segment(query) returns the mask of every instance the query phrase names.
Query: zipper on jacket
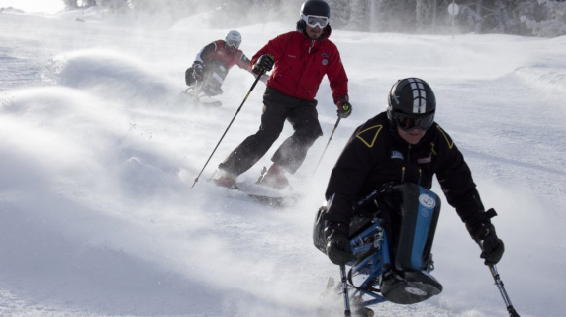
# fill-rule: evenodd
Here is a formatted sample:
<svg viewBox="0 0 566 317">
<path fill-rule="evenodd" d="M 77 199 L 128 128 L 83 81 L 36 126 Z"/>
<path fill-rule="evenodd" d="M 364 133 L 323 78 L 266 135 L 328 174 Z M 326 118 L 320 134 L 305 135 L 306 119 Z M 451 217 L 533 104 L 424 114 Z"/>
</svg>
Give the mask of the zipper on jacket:
<svg viewBox="0 0 566 317">
<path fill-rule="evenodd" d="M 403 166 L 402 169 L 402 173 L 401 182 L 404 182 L 405 172 L 405 166 Z"/>
<path fill-rule="evenodd" d="M 315 40 L 312 40 L 311 46 L 310 46 L 308 50 L 309 56 L 311 54 L 311 50 L 314 46 L 315 44 Z"/>
<path fill-rule="evenodd" d="M 423 169 L 419 168 L 419 177 L 418 184 L 416 184 L 420 186 L 421 181 L 422 177 L 422 170 Z"/>
</svg>

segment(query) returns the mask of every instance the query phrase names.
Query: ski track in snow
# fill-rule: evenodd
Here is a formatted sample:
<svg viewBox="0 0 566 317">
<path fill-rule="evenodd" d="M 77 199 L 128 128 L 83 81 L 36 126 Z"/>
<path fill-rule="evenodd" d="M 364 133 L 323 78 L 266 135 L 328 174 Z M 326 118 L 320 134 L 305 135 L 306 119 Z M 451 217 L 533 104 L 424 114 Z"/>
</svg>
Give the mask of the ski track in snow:
<svg viewBox="0 0 566 317">
<path fill-rule="evenodd" d="M 566 37 L 547 39 L 500 35 L 431 35 L 377 34 L 337 31 L 332 34 L 348 74 L 353 114 L 339 126 L 316 174 L 312 175 L 336 119 L 327 80 L 320 86 L 318 110 L 325 135 L 313 146 L 302 169 L 290 178 L 297 192 L 304 193 L 298 205 L 288 208 L 273 208 L 252 202 L 239 192 L 216 188 L 206 182 L 214 169 L 235 146 L 258 128 L 263 87 L 260 82 L 250 96 L 194 189 L 190 188 L 254 80 L 250 75 L 234 67 L 225 82 L 221 108 L 191 107 L 179 93 L 184 89 L 183 73 L 202 46 L 225 35 L 227 29 L 202 30 L 197 22 L 183 21 L 168 29 L 133 27 L 93 9 L 80 16 L 88 22 L 76 23 L 77 12 L 66 12 L 50 17 L 2 13 L 0 17 L 0 199 L 0 316 L 187 316 L 191 317 L 266 316 L 313 316 L 328 276 L 338 277 L 337 268 L 312 245 L 312 228 L 315 212 L 322 203 L 330 169 L 354 128 L 385 108 L 387 92 L 397 79 L 417 76 L 431 83 L 438 102 L 436 121 L 448 131 L 466 158 L 487 208 L 494 207 L 500 215 L 493 220 L 506 245 L 506 253 L 498 268 L 510 296 L 521 316 L 561 316 L 565 308 L 562 300 L 566 243 L 563 238 L 566 172 L 566 105 L 566 65 L 562 54 Z M 374 307 L 377 316 L 507 316 L 504 304 L 474 245 L 451 207 L 444 201 L 433 250 L 436 270 L 432 274 L 445 286 L 442 294 L 418 305 L 404 306 L 387 303 Z M 242 50 L 249 57 L 276 34 L 292 30 L 294 23 L 271 23 L 237 28 L 243 34 Z M 253 169 L 241 176 L 241 181 L 254 181 L 279 144 L 292 132 L 287 124 L 279 140 Z M 340 317 L 341 301 L 334 304 Z"/>
</svg>

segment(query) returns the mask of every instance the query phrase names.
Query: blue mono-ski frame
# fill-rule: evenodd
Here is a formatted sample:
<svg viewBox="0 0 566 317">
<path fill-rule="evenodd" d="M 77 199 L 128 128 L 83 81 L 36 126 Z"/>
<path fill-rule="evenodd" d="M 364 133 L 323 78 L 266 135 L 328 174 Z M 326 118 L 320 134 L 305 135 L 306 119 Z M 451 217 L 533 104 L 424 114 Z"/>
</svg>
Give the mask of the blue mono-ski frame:
<svg viewBox="0 0 566 317">
<path fill-rule="evenodd" d="M 349 296 L 344 296 L 355 300 L 356 305 L 368 306 L 392 300 L 385 297 L 382 291 L 382 279 L 390 270 L 403 272 L 407 269 L 412 272 L 419 272 L 437 282 L 428 274 L 434 269 L 431 255 L 423 257 L 432 243 L 436 221 L 433 217 L 437 218 L 440 211 L 440 201 L 435 193 L 427 189 L 415 185 L 417 192 L 410 195 L 417 197 L 418 201 L 412 200 L 406 200 L 406 208 L 417 208 L 408 218 L 408 228 L 413 228 L 413 234 L 402 233 L 397 246 L 398 255 L 392 255 L 388 236 L 377 214 L 373 215 L 366 228 L 350 238 L 350 245 L 354 258 L 346 265 L 352 267 L 346 275 L 345 268 L 341 268 L 342 282 L 342 291 L 347 292 L 349 288 L 354 290 Z M 377 206 L 375 198 L 379 191 L 374 191 L 358 202 L 359 207 L 373 200 Z M 440 290 L 441 292 L 441 284 L 432 285 Z M 391 284 L 388 284 L 387 292 L 391 293 Z M 365 301 L 362 295 L 367 295 L 371 298 Z M 393 301 L 402 304 L 409 304 L 409 302 Z M 352 280 L 358 276 L 356 283 Z M 398 276 L 394 272 L 392 276 Z M 419 284 L 423 281 L 415 281 Z M 350 305 L 345 301 L 346 306 Z M 391 276 L 387 278 L 391 281 Z"/>
<path fill-rule="evenodd" d="M 361 275 L 367 275 L 363 281 L 359 286 L 347 285 L 355 290 L 350 297 L 360 296 L 364 294 L 371 296 L 372 299 L 360 303 L 365 306 L 376 304 L 387 301 L 382 295 L 369 289 L 391 266 L 391 262 L 389 249 L 389 245 L 386 233 L 381 226 L 377 218 L 374 218 L 373 222 L 370 226 L 350 240 L 351 248 L 354 256 L 368 252 L 373 248 L 377 250 L 371 254 L 352 266 L 349 274 L 352 278 Z"/>
</svg>

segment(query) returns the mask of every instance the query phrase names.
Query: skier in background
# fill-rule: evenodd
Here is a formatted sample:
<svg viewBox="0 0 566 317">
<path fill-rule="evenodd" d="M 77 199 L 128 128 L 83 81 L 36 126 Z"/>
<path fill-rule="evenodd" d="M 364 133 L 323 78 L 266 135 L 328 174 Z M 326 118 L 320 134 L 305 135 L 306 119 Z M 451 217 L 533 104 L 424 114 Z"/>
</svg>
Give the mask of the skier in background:
<svg viewBox="0 0 566 317">
<path fill-rule="evenodd" d="M 238 49 L 241 42 L 241 36 L 239 32 L 235 30 L 228 31 L 225 40 L 217 40 L 207 45 L 197 54 L 191 67 L 186 70 L 185 75 L 185 79 L 186 85 L 190 87 L 194 95 L 198 95 L 201 91 L 208 96 L 215 96 L 223 93 L 221 87 L 225 78 L 232 67 L 236 65 L 240 68 L 251 73 L 254 77 L 258 77 L 251 71 L 250 60 Z"/>
<path fill-rule="evenodd" d="M 245 172 L 261 159 L 280 135 L 286 119 L 292 124 L 295 133 L 283 142 L 271 159 L 273 163 L 267 171 L 263 173 L 258 183 L 272 188 L 281 189 L 290 185 L 284 173 L 294 174 L 302 164 L 309 149 L 318 137 L 323 134 L 318 118 L 316 94 L 325 75 L 329 78 L 333 100 L 338 108 L 337 115 L 342 118 L 348 117 L 353 109 L 349 101 L 347 85 L 348 80 L 335 45 L 329 40 L 332 30 L 330 23 L 330 6 L 323 0 L 308 0 L 302 5 L 296 31 L 282 34 L 271 40 L 252 57 L 252 71 L 258 74 L 269 71 L 274 67 L 273 71 L 267 82 L 267 87 L 263 97 L 264 105 L 260 128 L 257 133 L 246 138 L 219 166 L 213 177 L 213 182 L 220 187 L 235 188 L 236 177 Z"/>
<path fill-rule="evenodd" d="M 409 78 L 398 81 L 390 91 L 387 110 L 370 119 L 356 129 L 334 166 L 326 193 L 328 204 L 322 228 L 324 232 L 314 232 L 315 236 L 321 236 L 326 242 L 326 253 L 334 264 L 341 265 L 347 264 L 352 257 L 349 239 L 349 228 L 354 202 L 373 191 L 391 183 L 411 183 L 430 189 L 432 185 L 432 178 L 435 174 L 449 204 L 453 206 L 469 232 L 472 238 L 482 246 L 481 258 L 485 259 L 485 265 L 493 265 L 499 262 L 504 252 L 504 243 L 498 237 L 490 218 L 496 215 L 493 208 L 486 212 L 467 164 L 451 138 L 437 123 L 433 121 L 436 107 L 435 96 L 427 83 L 418 78 Z M 388 215 L 385 210 L 384 221 L 395 219 L 396 215 Z M 385 230 L 398 224 L 394 223 L 384 223 Z"/>
</svg>

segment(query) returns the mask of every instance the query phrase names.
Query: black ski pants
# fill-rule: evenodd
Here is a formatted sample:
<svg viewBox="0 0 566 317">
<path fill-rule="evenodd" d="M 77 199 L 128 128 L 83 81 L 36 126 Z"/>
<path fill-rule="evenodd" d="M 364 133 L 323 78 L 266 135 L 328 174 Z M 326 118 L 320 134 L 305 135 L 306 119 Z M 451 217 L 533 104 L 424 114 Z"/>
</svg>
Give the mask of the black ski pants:
<svg viewBox="0 0 566 317">
<path fill-rule="evenodd" d="M 264 108 L 259 129 L 256 133 L 247 137 L 227 158 L 224 162 L 220 164 L 219 168 L 235 175 L 240 175 L 248 170 L 261 159 L 277 139 L 283 129 L 286 119 L 290 122 L 294 130 L 293 135 L 286 139 L 274 154 L 271 160 L 289 172 L 294 174 L 302 164 L 309 149 L 318 137 L 322 136 L 322 130 L 318 119 L 317 104 L 316 100 L 309 101 L 285 95 L 271 88 L 267 88 L 263 97 Z"/>
</svg>

